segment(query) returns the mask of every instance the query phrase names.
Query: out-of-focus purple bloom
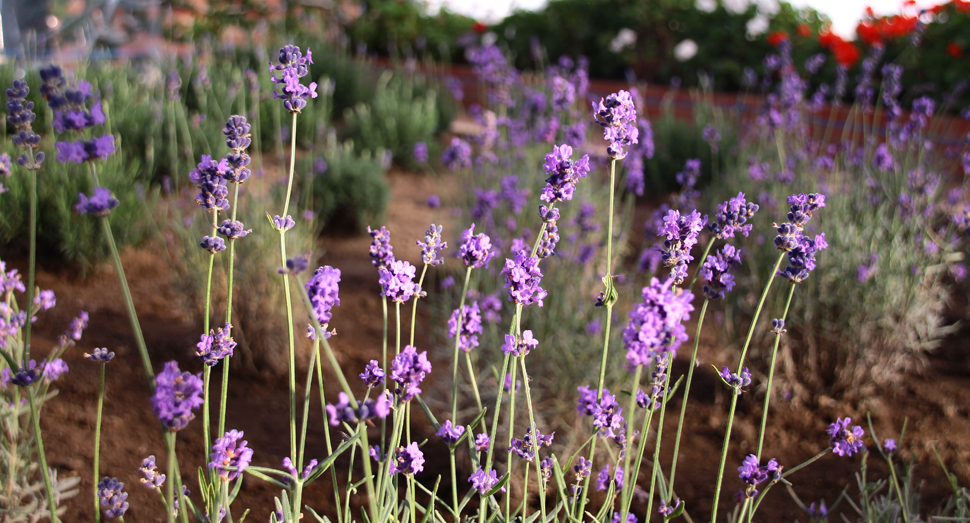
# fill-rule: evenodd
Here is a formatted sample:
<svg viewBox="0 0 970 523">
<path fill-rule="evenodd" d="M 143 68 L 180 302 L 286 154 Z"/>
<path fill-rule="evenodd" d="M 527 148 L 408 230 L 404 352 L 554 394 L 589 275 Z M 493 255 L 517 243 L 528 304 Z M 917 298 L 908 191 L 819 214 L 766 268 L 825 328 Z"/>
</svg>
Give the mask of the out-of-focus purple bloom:
<svg viewBox="0 0 970 523">
<path fill-rule="evenodd" d="M 891 454 L 895 452 L 897 445 L 895 440 L 891 438 L 887 438 L 884 442 L 883 447 L 887 453 Z"/>
<path fill-rule="evenodd" d="M 231 357 L 237 344 L 230 335 L 231 331 L 231 325 L 227 322 L 224 327 L 210 330 L 209 334 L 205 334 L 201 335 L 200 342 L 196 345 L 198 349 L 196 354 L 207 366 L 214 366 L 225 357 Z"/>
<path fill-rule="evenodd" d="M 458 256 L 463 259 L 465 263 L 468 267 L 475 268 L 487 267 L 489 261 L 495 254 L 492 250 L 492 245 L 489 236 L 484 233 L 474 234 L 475 223 L 473 223 L 467 230 L 463 231 L 461 235 L 462 243 L 459 248 L 458 252 Z"/>
<path fill-rule="evenodd" d="M 422 141 L 414 144 L 412 152 L 412 156 L 415 162 L 422 164 L 427 163 L 428 159 L 428 148 L 426 143 Z"/>
<path fill-rule="evenodd" d="M 502 302 L 496 293 L 484 297 L 481 302 L 481 309 L 484 320 L 489 323 L 497 323 L 501 320 Z"/>
<path fill-rule="evenodd" d="M 800 233 L 796 238 L 796 245 L 788 253 L 789 264 L 784 270 L 780 270 L 777 275 L 788 279 L 792 283 L 799 283 L 805 280 L 816 267 L 815 258 L 817 251 L 827 248 L 828 246 L 824 238 L 824 232 L 811 239 Z"/>
<path fill-rule="evenodd" d="M 785 319 L 771 319 L 771 331 L 774 333 L 779 335 L 788 332 L 785 328 Z"/>
<path fill-rule="evenodd" d="M 284 107 L 291 113 L 298 113 L 307 105 L 306 98 L 317 98 L 316 85 L 313 81 L 307 86 L 301 85 L 300 80 L 309 73 L 308 64 L 313 64 L 310 50 L 308 48 L 305 58 L 298 46 L 286 45 L 279 50 L 279 65 L 270 64 L 271 79 L 275 85 L 274 94 L 274 99 L 283 99 Z M 275 76 L 277 71 L 281 73 L 279 77 Z"/>
<path fill-rule="evenodd" d="M 596 120 L 604 129 L 604 139 L 611 143 L 607 149 L 607 154 L 614 160 L 621 159 L 626 156 L 625 147 L 638 143 L 639 130 L 636 125 L 636 111 L 632 97 L 628 91 L 622 90 L 612 94 L 593 106 Z"/>
<path fill-rule="evenodd" d="M 459 309 L 454 310 L 448 322 L 450 338 L 459 335 L 458 344 L 460 349 L 467 352 L 479 345 L 478 339 L 478 335 L 483 332 L 481 315 L 478 302 L 473 302 L 471 306 L 464 305 L 461 314 L 461 330 L 458 334 L 458 325 Z"/>
<path fill-rule="evenodd" d="M 379 269 L 386 269 L 395 259 L 393 253 L 393 247 L 390 243 L 390 232 L 382 225 L 380 229 L 373 230 L 368 226 L 368 233 L 373 239 L 369 249 L 369 253 L 372 260 L 372 264 Z"/>
<path fill-rule="evenodd" d="M 274 215 L 272 219 L 275 228 L 279 231 L 286 231 L 293 228 L 296 224 L 294 220 L 291 215 L 287 215 L 286 217 L 282 217 L 278 215 Z"/>
<path fill-rule="evenodd" d="M 331 312 L 333 307 L 340 305 L 339 294 L 340 270 L 329 266 L 318 267 L 311 279 L 307 282 L 305 286 L 310 302 L 310 306 L 317 321 L 325 328 L 332 316 Z"/>
<path fill-rule="evenodd" d="M 105 364 L 111 360 L 115 356 L 114 352 L 110 351 L 106 348 L 96 348 L 90 354 L 85 352 L 84 356 L 90 361 L 101 364 Z"/>
<path fill-rule="evenodd" d="M 460 425 L 452 425 L 451 420 L 446 420 L 437 431 L 436 436 L 440 437 L 449 445 L 454 445 L 461 437 L 465 431 L 465 427 Z"/>
<path fill-rule="evenodd" d="M 424 468 L 425 459 L 416 442 L 413 442 L 408 445 L 399 447 L 395 452 L 389 468 L 389 474 L 393 475 L 399 473 L 411 475 L 421 472 Z"/>
<path fill-rule="evenodd" d="M 894 159 L 886 144 L 880 144 L 876 149 L 873 156 L 873 166 L 879 170 L 886 171 L 892 170 L 894 166 Z"/>
<path fill-rule="evenodd" d="M 240 221 L 235 221 L 228 219 L 222 222 L 216 231 L 230 240 L 233 240 L 244 237 L 251 233 L 253 229 L 245 229 L 244 224 Z"/>
<path fill-rule="evenodd" d="M 164 370 L 156 376 L 156 390 L 152 399 L 153 409 L 163 426 L 168 430 L 174 432 L 184 428 L 194 417 L 193 410 L 201 406 L 204 401 L 202 397 L 203 385 L 200 375 L 180 371 L 175 361 L 170 361 L 165 366 Z"/>
<path fill-rule="evenodd" d="M 781 478 L 782 468 L 775 459 L 769 460 L 767 464 L 763 466 L 759 466 L 758 458 L 753 454 L 749 454 L 744 460 L 741 467 L 738 468 L 740 478 L 747 486 L 743 493 L 744 498 L 752 498 L 757 496 L 758 492 L 756 488 L 758 484 L 768 480 L 776 481 Z"/>
<path fill-rule="evenodd" d="M 226 181 L 220 168 L 219 162 L 214 161 L 210 155 L 202 155 L 197 168 L 190 172 L 189 177 L 198 187 L 200 192 L 196 197 L 197 204 L 209 211 L 216 210 L 229 210 L 228 193 Z"/>
<path fill-rule="evenodd" d="M 441 285 L 442 290 L 446 290 L 449 289 L 455 285 L 455 279 L 453 275 L 448 275 L 442 280 Z"/>
<path fill-rule="evenodd" d="M 55 143 L 57 151 L 56 159 L 63 163 L 72 162 L 80 164 L 84 162 L 87 158 L 87 154 L 85 150 L 84 143 L 79 141 L 75 142 L 60 141 Z"/>
<path fill-rule="evenodd" d="M 814 519 L 820 519 L 825 518 L 828 514 L 828 509 L 826 506 L 824 501 L 821 501 L 817 506 L 815 502 L 813 502 L 810 504 L 807 510 L 809 516 Z"/>
<path fill-rule="evenodd" d="M 638 523 L 638 520 L 634 514 L 630 513 L 627 514 L 626 521 L 622 522 L 622 512 L 614 512 L 613 516 L 610 523 Z"/>
<path fill-rule="evenodd" d="M 861 426 L 856 425 L 850 428 L 851 418 L 844 418 L 846 419 L 839 418 L 827 428 L 827 432 L 830 436 L 830 443 L 835 453 L 841 456 L 851 456 L 855 453 L 860 451 L 865 447 L 863 439 L 865 435 L 864 431 Z"/>
<path fill-rule="evenodd" d="M 812 193 L 813 194 L 798 194 L 789 196 L 787 200 L 791 208 L 788 214 L 788 221 L 800 228 L 812 217 L 814 211 L 822 207 L 826 206 L 825 195 Z"/>
<path fill-rule="evenodd" d="M 379 281 L 382 287 L 382 291 L 381 295 L 386 297 L 396 303 L 401 303 L 405 302 L 415 295 L 420 295 L 421 291 L 420 286 L 412 280 L 414 280 L 416 268 L 407 261 L 399 260 L 395 260 L 390 263 L 386 269 L 379 269 Z"/>
<path fill-rule="evenodd" d="M 97 492 L 100 502 L 103 507 L 109 507 L 104 515 L 109 518 L 122 517 L 127 510 L 129 506 L 126 500 L 128 495 L 124 490 L 124 484 L 115 478 L 106 476 L 97 484 Z"/>
<path fill-rule="evenodd" d="M 624 471 L 618 464 L 614 469 L 614 474 L 611 476 L 609 471 L 610 467 L 606 466 L 601 469 L 597 476 L 596 485 L 596 489 L 599 491 L 606 491 L 609 487 L 611 483 L 615 486 L 615 491 L 620 491 L 623 487 Z"/>
<path fill-rule="evenodd" d="M 719 130 L 714 126 L 708 123 L 702 131 L 702 139 L 707 142 L 713 152 L 718 152 L 719 148 L 719 144 L 722 138 Z"/>
<path fill-rule="evenodd" d="M 657 230 L 657 235 L 665 238 L 661 252 L 664 266 L 671 267 L 671 274 L 675 284 L 680 284 L 686 279 L 687 271 L 687 266 L 694 258 L 690 254 L 690 250 L 698 241 L 699 232 L 704 229 L 704 221 L 699 212 L 695 210 L 689 215 L 682 215 L 679 211 L 671 209 L 663 219 L 665 223 Z"/>
<path fill-rule="evenodd" d="M 433 195 L 429 195 L 426 201 L 426 205 L 431 209 L 436 209 L 440 207 L 441 203 L 439 196 L 435 194 L 431 194 Z"/>
<path fill-rule="evenodd" d="M 461 168 L 469 168 L 472 164 L 472 151 L 470 145 L 466 142 L 457 137 L 453 137 L 449 146 L 445 150 L 440 161 L 449 169 L 454 170 Z"/>
<path fill-rule="evenodd" d="M 288 472 L 289 472 L 292 477 L 299 477 L 304 480 L 308 479 L 312 473 L 314 468 L 317 466 L 318 462 L 316 459 L 312 459 L 307 466 L 305 466 L 301 474 L 299 474 L 289 457 L 285 457 L 282 461 L 282 468 Z M 282 516 L 277 519 L 282 523 L 283 521 Z M 289 482 L 289 478 L 285 478 L 284 481 Z"/>
<path fill-rule="evenodd" d="M 632 367 L 639 365 L 649 365 L 655 355 L 670 352 L 673 356 L 681 343 L 687 339 L 687 333 L 683 323 L 694 309 L 691 303 L 693 295 L 674 288 L 672 278 L 662 283 L 656 278 L 652 278 L 649 286 L 643 288 L 642 293 L 643 300 L 629 314 L 630 322 L 623 331 L 623 338 L 627 353 L 627 362 Z"/>
<path fill-rule="evenodd" d="M 878 255 L 874 253 L 870 256 L 870 259 L 868 263 L 857 266 L 857 280 L 861 283 L 871 279 L 875 272 L 878 261 Z"/>
<path fill-rule="evenodd" d="M 391 410 L 391 402 L 386 394 L 381 394 L 375 399 L 368 399 L 357 403 L 356 411 L 351 404 L 350 398 L 344 391 L 338 394 L 338 403 L 335 405 L 329 404 L 325 406 L 329 419 L 330 426 L 338 426 L 342 421 L 351 424 L 371 419 L 382 419 L 389 415 Z"/>
<path fill-rule="evenodd" d="M 160 474 L 157 470 L 155 456 L 151 455 L 143 460 L 140 470 L 143 476 L 140 480 L 143 485 L 150 489 L 159 489 L 164 484 L 166 477 L 164 474 Z"/>
<path fill-rule="evenodd" d="M 279 268 L 277 272 L 282 275 L 300 275 L 308 269 L 309 265 L 309 259 L 307 254 L 299 254 L 286 260 L 286 266 L 282 268 Z"/>
<path fill-rule="evenodd" d="M 575 101 L 576 95 L 576 90 L 573 83 L 559 75 L 556 75 L 551 78 L 550 82 L 552 93 L 552 106 L 554 111 L 567 111 L 571 108 Z"/>
<path fill-rule="evenodd" d="M 214 237 L 206 235 L 200 243 L 199 246 L 203 249 L 208 251 L 212 254 L 223 251 L 226 249 L 225 243 L 223 239 L 217 236 Z"/>
<path fill-rule="evenodd" d="M 747 237 L 754 225 L 745 223 L 760 209 L 758 205 L 752 202 L 747 202 L 744 193 L 739 192 L 737 197 L 732 197 L 727 201 L 718 205 L 718 211 L 706 225 L 707 229 L 720 239 L 733 238 L 739 232 Z"/>
<path fill-rule="evenodd" d="M 547 175 L 546 185 L 541 192 L 540 199 L 550 203 L 571 200 L 578 180 L 587 176 L 589 169 L 589 155 L 583 155 L 579 160 L 573 161 L 571 157 L 573 153 L 573 148 L 566 144 L 554 146 L 553 152 L 547 154 L 543 167 Z"/>
<path fill-rule="evenodd" d="M 89 214 L 100 217 L 105 217 L 109 215 L 111 211 L 119 205 L 119 201 L 111 195 L 110 190 L 95 186 L 94 193 L 90 198 L 82 193 L 78 193 L 78 202 L 74 208 L 81 214 Z"/>
<path fill-rule="evenodd" d="M 511 301 L 516 304 L 529 305 L 533 303 L 538 303 L 539 307 L 543 307 L 543 299 L 547 296 L 547 292 L 540 287 L 542 274 L 538 266 L 539 257 L 529 256 L 527 252 L 520 251 L 515 254 L 515 258 L 506 260 L 502 273 L 505 277 L 505 288 Z"/>
<path fill-rule="evenodd" d="M 9 292 L 17 291 L 21 293 L 25 292 L 26 288 L 21 279 L 16 268 L 6 272 L 6 263 L 0 260 L 0 294 L 5 294 Z"/>
<path fill-rule="evenodd" d="M 69 370 L 68 366 L 64 360 L 60 358 L 58 358 L 51 361 L 45 361 L 43 364 L 43 368 L 41 376 L 43 379 L 49 383 L 57 380 L 58 378 Z"/>
<path fill-rule="evenodd" d="M 56 304 L 56 298 L 54 292 L 51 290 L 41 290 L 34 298 L 34 305 L 38 307 L 40 310 L 45 311 L 53 308 Z"/>
<path fill-rule="evenodd" d="M 590 414 L 593 418 L 593 425 L 598 428 L 601 436 L 605 438 L 611 438 L 622 431 L 624 419 L 622 415 L 623 410 L 617 401 L 615 396 L 604 391 L 600 401 L 591 404 Z"/>
<path fill-rule="evenodd" d="M 418 386 L 432 369 L 432 366 L 428 359 L 426 350 L 418 354 L 414 347 L 407 345 L 394 359 L 391 366 L 390 378 L 397 384 L 396 393 L 401 396 L 401 401 L 409 401 L 416 395 L 422 392 Z"/>
<path fill-rule="evenodd" d="M 80 340 L 84 329 L 87 328 L 89 317 L 88 313 L 84 311 L 81 311 L 78 317 L 73 319 L 70 323 L 66 334 L 74 340 L 76 341 Z M 3 289 L 3 267 L 1 262 L 0 265 L 0 289 Z M 22 293 L 25 290 L 20 289 Z"/>
<path fill-rule="evenodd" d="M 419 240 L 415 242 L 422 248 L 422 259 L 425 264 L 434 266 L 443 263 L 443 259 L 436 256 L 447 247 L 447 242 L 442 241 L 442 232 L 443 226 L 432 224 L 425 234 L 424 242 Z"/>
<path fill-rule="evenodd" d="M 469 477 L 469 481 L 472 485 L 472 488 L 478 490 L 482 495 L 490 491 L 499 481 L 495 470 L 489 470 L 487 474 L 481 467 Z M 502 491 L 506 490 L 503 487 Z"/>
<path fill-rule="evenodd" d="M 241 476 L 242 472 L 249 466 L 253 453 L 253 449 L 247 447 L 247 441 L 242 439 L 244 432 L 235 430 L 226 431 L 224 436 L 217 439 L 212 446 L 211 460 L 208 464 L 208 468 L 214 469 L 223 481 L 231 481 Z"/>
<path fill-rule="evenodd" d="M 534 338 L 531 330 L 525 330 L 519 338 L 513 335 L 505 335 L 505 343 L 501 346 L 503 353 L 509 354 L 515 357 L 523 357 L 529 354 L 532 350 L 536 348 L 538 344 L 538 340 Z"/>
<path fill-rule="evenodd" d="M 735 284 L 734 277 L 729 271 L 736 265 L 740 265 L 740 251 L 729 244 L 725 244 L 715 255 L 709 255 L 700 270 L 700 275 L 706 283 L 703 288 L 704 294 L 710 299 L 723 299 L 726 293 L 732 290 Z"/>
</svg>

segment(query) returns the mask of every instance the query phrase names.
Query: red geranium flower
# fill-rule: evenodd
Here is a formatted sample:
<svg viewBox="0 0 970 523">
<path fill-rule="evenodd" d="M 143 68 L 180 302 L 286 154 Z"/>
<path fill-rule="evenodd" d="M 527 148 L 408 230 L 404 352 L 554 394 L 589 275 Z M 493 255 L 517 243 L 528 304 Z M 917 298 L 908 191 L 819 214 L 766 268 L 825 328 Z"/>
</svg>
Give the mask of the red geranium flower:
<svg viewBox="0 0 970 523">
<path fill-rule="evenodd" d="M 787 32 L 783 30 L 779 30 L 771 33 L 767 36 L 767 41 L 770 45 L 775 46 L 779 45 L 783 41 L 789 40 L 789 36 Z"/>
<path fill-rule="evenodd" d="M 811 28 L 806 24 L 801 24 L 797 26 L 797 32 L 800 36 L 807 37 L 811 34 Z"/>
<path fill-rule="evenodd" d="M 472 26 L 472 29 L 477 33 L 481 34 L 488 30 L 488 26 L 476 20 Z"/>
<path fill-rule="evenodd" d="M 963 55 L 963 51 L 962 47 L 955 42 L 950 42 L 946 48 L 946 52 L 950 55 L 955 58 L 961 58 Z"/>
</svg>

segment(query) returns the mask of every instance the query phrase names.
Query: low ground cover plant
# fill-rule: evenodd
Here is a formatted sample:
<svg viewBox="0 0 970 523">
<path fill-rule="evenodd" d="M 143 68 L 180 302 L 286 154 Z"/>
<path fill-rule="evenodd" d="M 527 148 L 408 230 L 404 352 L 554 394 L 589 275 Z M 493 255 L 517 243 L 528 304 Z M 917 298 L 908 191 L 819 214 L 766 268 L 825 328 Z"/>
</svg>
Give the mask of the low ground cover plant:
<svg viewBox="0 0 970 523">
<path fill-rule="evenodd" d="M 832 223 L 854 208 L 840 187 L 862 170 L 896 206 L 871 205 L 890 228 L 863 231 L 875 242 L 913 238 L 944 237 L 967 222 L 926 211 L 935 200 L 921 160 L 927 145 L 900 137 L 921 136 L 925 106 L 888 133 L 890 160 L 918 173 L 901 181 L 903 169 L 882 177 L 865 167 L 838 169 L 815 159 L 810 164 L 830 175 L 784 182 L 774 206 L 735 186 L 701 213 L 700 161 L 688 160 L 676 180 L 683 190 L 656 213 L 645 255 L 629 250 L 632 199 L 643 190 L 643 162 L 654 155 L 651 122 L 639 116 L 636 92 L 621 90 L 586 105 L 588 80 L 583 62 L 563 61 L 544 73 L 540 83 L 525 84 L 496 46 L 477 47 L 471 54 L 487 106 L 471 111 L 485 131 L 468 141 L 456 136 L 446 146 L 440 162 L 476 186 L 454 200 L 462 226 L 453 231 L 432 223 L 423 238 L 392 239 L 394 224 L 370 227 L 372 264 L 381 289 L 384 332 L 381 357 L 358 369 L 342 368 L 329 341 L 340 332 L 332 313 L 340 304 L 341 269 L 314 265 L 306 243 L 317 230 L 316 220 L 301 215 L 320 186 L 296 168 L 299 125 L 323 87 L 310 77 L 311 52 L 290 44 L 281 48 L 268 69 L 273 95 L 289 130 L 286 174 L 264 191 L 256 189 L 250 149 L 258 131 L 244 114 L 226 115 L 222 141 L 210 145 L 181 183 L 205 218 L 182 224 L 179 257 L 198 271 L 203 323 L 191 369 L 150 360 L 109 221 L 122 204 L 101 168 L 115 150 L 115 137 L 97 130 L 106 120 L 81 82 L 47 67 L 39 89 L 68 134 L 56 145 L 61 161 L 89 178 L 91 192 L 78 194 L 76 218 L 102 227 L 117 272 L 164 446 L 140 462 L 141 487 L 159 492 L 158 504 L 143 509 L 167 521 L 227 521 L 255 517 L 277 523 L 301 521 L 643 521 L 710 516 L 710 520 L 753 521 L 768 492 L 798 484 L 799 471 L 817 461 L 847 459 L 860 462 L 859 488 L 803 505 L 810 520 L 855 514 L 864 521 L 918 521 L 931 512 L 947 518 L 966 517 L 966 493 L 956 485 L 951 503 L 941 508 L 920 507 L 911 464 L 901 457 L 905 432 L 880 440 L 863 420 L 840 416 L 811 438 L 818 453 L 802 463 L 764 453 L 770 402 L 778 400 L 781 349 L 813 325 L 811 313 L 830 314 L 830 304 L 810 289 L 848 254 L 835 251 L 844 223 Z M 10 170 L 27 179 L 30 259 L 26 282 L 17 271 L 0 268 L 0 349 L 6 446 L 0 464 L 7 480 L 1 509 L 19 517 L 58 521 L 61 502 L 73 489 L 49 467 L 39 421 L 50 384 L 66 370 L 58 356 L 81 337 L 87 318 L 82 312 L 46 358 L 30 350 L 33 317 L 57 304 L 52 292 L 35 288 L 37 171 L 46 162 L 35 130 L 29 82 L 17 79 L 6 93 L 17 160 Z M 289 448 L 278 467 L 252 465 L 256 452 L 226 414 L 228 379 L 246 309 L 236 309 L 246 272 L 273 285 L 285 318 L 276 334 L 287 375 L 289 421 L 281 433 Z M 756 297 L 751 308 L 735 316 L 744 340 L 717 374 L 729 404 L 710 506 L 692 506 L 678 494 L 678 458 L 704 321 L 712 310 L 742 291 Z M 802 100 L 792 84 L 799 80 L 782 47 L 779 91 L 764 113 L 783 177 L 800 166 L 798 124 Z M 101 375 L 94 460 L 95 489 L 85 493 L 97 518 L 123 518 L 129 507 L 125 484 L 97 470 L 104 377 L 115 355 L 107 347 L 86 355 Z M 742 447 L 732 429 L 740 398 L 755 395 L 755 379 L 763 384 L 762 421 L 734 476 L 733 458 Z M 416 347 L 416 309 L 438 294 L 448 317 L 444 345 Z M 179 432 L 191 423 L 202 424 L 204 461 L 193 471 L 178 462 Z M 240 507 L 236 501 L 243 482 L 255 480 L 279 490 L 274 507 Z M 320 515 L 307 503 L 309 490 L 329 482 L 339 511 Z M 446 448 L 450 474 L 429 479 L 423 475 L 431 448 Z M 908 303 L 929 299 L 939 287 L 917 268 Z M 330 430 L 309 430 L 310 397 L 317 398 Z M 307 440 L 322 432 L 327 456 L 308 456 Z M 885 460 L 888 478 L 867 477 L 868 458 Z M 327 397 L 323 383 L 324 364 L 340 385 L 337 397 Z M 411 421 L 424 416 L 435 432 L 435 441 L 424 440 Z M 721 143 L 721 132 L 714 124 L 702 132 L 713 153 Z M 399 258 L 404 248 L 421 250 L 420 268 Z M 692 353 L 683 375 L 672 366 L 678 350 Z M 713 186 L 724 187 L 738 174 L 713 174 Z M 764 262 L 755 257 L 759 236 L 769 248 Z M 677 424 L 673 441 L 664 437 L 663 424 Z M 309 362 L 300 366 L 297 354 L 308 345 Z M 872 222 L 858 217 L 851 225 L 869 228 Z M 411 306 L 410 325 L 402 321 L 402 309 Z M 910 195 L 911 206 L 902 205 L 903 184 Z M 661 449 L 673 449 L 673 460 L 662 459 Z M 430 283 L 443 264 L 440 285 Z"/>
</svg>

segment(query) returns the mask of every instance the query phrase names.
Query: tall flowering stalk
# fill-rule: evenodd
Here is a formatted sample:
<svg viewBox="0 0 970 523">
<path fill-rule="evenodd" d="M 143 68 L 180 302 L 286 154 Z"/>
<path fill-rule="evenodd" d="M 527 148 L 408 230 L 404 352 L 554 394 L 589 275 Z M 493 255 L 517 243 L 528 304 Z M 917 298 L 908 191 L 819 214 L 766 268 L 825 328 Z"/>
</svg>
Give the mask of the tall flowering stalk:
<svg viewBox="0 0 970 523">
<path fill-rule="evenodd" d="M 110 352 L 105 348 L 96 349 L 90 354 L 85 353 L 86 358 L 95 363 L 99 364 L 99 388 L 95 432 L 95 440 L 93 466 L 93 470 L 94 484 L 97 485 L 100 475 L 99 466 L 101 425 L 104 396 L 105 374 L 105 365 L 115 356 L 114 352 Z M 100 521 L 100 508 L 99 510 L 100 499 L 97 487 L 94 492 L 95 514 L 96 521 Z"/>
<path fill-rule="evenodd" d="M 316 82 L 304 86 L 300 80 L 309 73 L 308 65 L 313 63 L 309 49 L 304 57 L 298 46 L 288 45 L 280 49 L 278 57 L 279 64 L 270 64 L 269 68 L 275 88 L 274 98 L 283 100 L 284 108 L 292 115 L 291 130 L 290 163 L 287 181 L 287 189 L 282 214 L 273 217 L 271 221 L 280 236 L 280 259 L 282 267 L 287 265 L 287 255 L 285 237 L 286 232 L 296 224 L 288 214 L 294 178 L 296 148 L 297 118 L 302 108 L 306 106 L 308 98 L 316 98 Z M 295 341 L 290 283 L 286 275 L 282 275 L 287 319 L 290 414 L 290 461 L 297 461 L 296 409 L 296 380 Z M 292 517 L 294 521 L 299 520 L 300 507 L 299 502 L 303 482 L 297 481 Z"/>
</svg>

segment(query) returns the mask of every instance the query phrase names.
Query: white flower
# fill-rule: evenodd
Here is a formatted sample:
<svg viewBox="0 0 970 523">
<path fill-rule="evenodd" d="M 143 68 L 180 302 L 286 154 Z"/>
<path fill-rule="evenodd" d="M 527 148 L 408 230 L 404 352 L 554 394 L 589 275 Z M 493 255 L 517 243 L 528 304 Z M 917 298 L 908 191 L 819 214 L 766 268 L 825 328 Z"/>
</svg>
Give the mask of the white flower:
<svg viewBox="0 0 970 523">
<path fill-rule="evenodd" d="M 729 13 L 737 15 L 742 14 L 745 12 L 750 4 L 748 0 L 721 0 L 722 4 Z"/>
<path fill-rule="evenodd" d="M 685 39 L 678 44 L 674 49 L 674 56 L 679 62 L 684 62 L 694 57 L 698 51 L 698 46 L 695 41 L 689 39 Z"/>
<path fill-rule="evenodd" d="M 615 54 L 620 52 L 627 48 L 632 46 L 636 43 L 637 37 L 637 33 L 631 29 L 627 28 L 622 28 L 614 39 L 609 43 L 609 50 Z"/>
<path fill-rule="evenodd" d="M 746 29 L 750 38 L 764 33 L 769 29 L 769 20 L 764 14 L 759 14 L 747 22 Z"/>
<path fill-rule="evenodd" d="M 712 13 L 717 9 L 718 5 L 717 0 L 695 0 L 695 8 L 700 11 L 707 13 Z"/>
</svg>

